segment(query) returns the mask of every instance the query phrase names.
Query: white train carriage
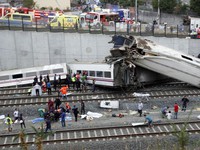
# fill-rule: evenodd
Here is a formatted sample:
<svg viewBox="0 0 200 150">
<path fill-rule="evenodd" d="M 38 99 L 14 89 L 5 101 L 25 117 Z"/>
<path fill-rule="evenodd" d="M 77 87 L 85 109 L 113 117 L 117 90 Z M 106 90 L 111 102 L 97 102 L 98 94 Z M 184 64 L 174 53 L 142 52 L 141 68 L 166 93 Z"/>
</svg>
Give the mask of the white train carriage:
<svg viewBox="0 0 200 150">
<path fill-rule="evenodd" d="M 53 80 L 55 74 L 60 75 L 61 75 L 61 79 L 64 79 L 66 76 L 68 70 L 65 62 L 61 64 L 46 65 L 44 66 L 38 67 L 34 67 L 22 69 L 18 69 L 5 71 L 1 71 L 0 74 L 0 87 L 16 86 L 25 84 L 29 84 L 33 83 L 33 80 L 36 75 L 39 78 L 40 75 L 47 76 L 45 75 L 49 74 L 50 80 Z"/>
<path fill-rule="evenodd" d="M 87 83 L 92 84 L 93 79 L 95 79 L 95 84 L 98 85 L 103 86 L 114 87 L 123 86 L 129 84 L 130 73 L 128 73 L 125 71 L 122 75 L 120 67 L 118 63 L 106 64 L 108 63 L 81 63 L 77 62 L 79 63 L 74 63 L 68 64 L 71 74 L 73 74 L 79 72 L 80 74 L 84 74 L 82 73 L 85 72 L 87 73 Z"/>
</svg>

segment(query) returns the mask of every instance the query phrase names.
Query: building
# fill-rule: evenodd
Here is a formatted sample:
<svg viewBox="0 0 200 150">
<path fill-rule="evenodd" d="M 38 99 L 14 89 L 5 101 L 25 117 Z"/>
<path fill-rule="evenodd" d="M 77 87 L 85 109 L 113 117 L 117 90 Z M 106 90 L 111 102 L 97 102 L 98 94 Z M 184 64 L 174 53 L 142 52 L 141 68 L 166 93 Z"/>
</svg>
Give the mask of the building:
<svg viewBox="0 0 200 150">
<path fill-rule="evenodd" d="M 36 6 L 40 7 L 38 8 L 47 7 L 52 7 L 53 9 L 58 8 L 61 10 L 71 9 L 71 5 L 70 0 L 33 0 L 36 2 Z"/>
</svg>

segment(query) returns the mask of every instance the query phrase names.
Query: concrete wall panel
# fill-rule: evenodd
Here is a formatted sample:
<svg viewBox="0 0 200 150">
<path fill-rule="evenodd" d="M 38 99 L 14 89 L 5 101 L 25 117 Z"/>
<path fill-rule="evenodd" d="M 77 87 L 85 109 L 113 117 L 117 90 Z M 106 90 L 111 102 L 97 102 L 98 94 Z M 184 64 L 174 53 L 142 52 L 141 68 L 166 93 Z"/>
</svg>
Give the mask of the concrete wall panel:
<svg viewBox="0 0 200 150">
<path fill-rule="evenodd" d="M 21 68 L 32 67 L 33 65 L 33 54 L 31 33 L 33 32 L 29 32 L 17 31 L 19 32 L 15 32 L 15 41 L 17 56 L 17 67 Z"/>
<path fill-rule="evenodd" d="M 111 35 L 94 34 L 62 33 L 38 32 L 8 31 L 4 31 L 0 30 L 0 42 L 1 40 L 0 49 L 1 54 L 0 57 L 0 70 L 7 70 L 11 69 L 22 68 L 52 64 L 61 63 L 67 63 L 77 61 L 84 61 L 90 62 L 99 61 L 99 62 L 104 60 L 106 56 L 110 55 L 110 50 L 114 44 L 108 44 L 109 41 L 111 41 Z M 200 44 L 199 40 L 189 39 L 168 38 L 162 37 L 154 37 L 151 36 L 147 37 L 140 37 L 145 38 L 155 42 L 155 43 L 181 51 L 196 56 L 200 53 Z"/>
<path fill-rule="evenodd" d="M 49 46 L 48 42 L 49 42 L 48 36 L 48 32 L 44 33 L 36 32 L 32 32 L 32 39 L 33 55 L 33 65 L 36 66 L 40 66 L 48 64 L 50 64 L 49 59 L 50 61 L 49 52 Z"/>
<path fill-rule="evenodd" d="M 196 58 L 200 53 L 200 39 L 191 39 L 190 41 L 189 39 L 188 46 L 188 51 L 190 55 L 194 55 Z"/>
<path fill-rule="evenodd" d="M 17 63 L 17 57 L 15 43 L 15 32 L 6 31 L 5 29 L 5 31 L 1 31 L 0 34 L 0 70 L 14 69 L 18 68 Z"/>
<path fill-rule="evenodd" d="M 49 53 L 50 62 L 49 63 L 51 64 L 62 63 L 66 62 L 66 56 L 65 58 L 66 54 L 65 43 L 64 37 L 65 39 L 64 33 L 49 33 L 48 36 Z"/>
<path fill-rule="evenodd" d="M 81 43 L 82 37 L 81 39 L 82 34 L 77 34 L 71 33 L 73 34 L 67 33 L 65 34 L 64 35 L 65 44 L 66 58 L 66 62 L 69 63 L 67 62 L 72 62 L 76 60 L 81 61 L 82 61 L 81 57 L 82 53 L 81 55 L 82 51 L 81 53 L 82 41 Z"/>
</svg>

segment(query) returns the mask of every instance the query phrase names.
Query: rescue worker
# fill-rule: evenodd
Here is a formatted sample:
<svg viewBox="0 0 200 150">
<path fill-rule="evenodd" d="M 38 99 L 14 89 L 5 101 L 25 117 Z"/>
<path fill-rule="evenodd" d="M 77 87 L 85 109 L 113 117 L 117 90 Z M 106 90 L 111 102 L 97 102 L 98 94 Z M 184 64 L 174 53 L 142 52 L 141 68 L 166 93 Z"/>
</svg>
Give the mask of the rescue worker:
<svg viewBox="0 0 200 150">
<path fill-rule="evenodd" d="M 5 122 L 8 126 L 8 131 L 11 132 L 12 130 L 12 125 L 13 123 L 12 118 L 11 120 L 9 113 L 5 119 Z"/>
<path fill-rule="evenodd" d="M 60 91 L 62 95 L 62 100 L 65 96 L 67 100 L 67 94 L 68 86 L 66 85 L 67 86 L 63 86 L 60 90 Z"/>
<path fill-rule="evenodd" d="M 74 76 L 70 79 L 72 80 L 73 88 L 74 89 L 75 89 L 75 85 L 76 77 Z"/>
</svg>

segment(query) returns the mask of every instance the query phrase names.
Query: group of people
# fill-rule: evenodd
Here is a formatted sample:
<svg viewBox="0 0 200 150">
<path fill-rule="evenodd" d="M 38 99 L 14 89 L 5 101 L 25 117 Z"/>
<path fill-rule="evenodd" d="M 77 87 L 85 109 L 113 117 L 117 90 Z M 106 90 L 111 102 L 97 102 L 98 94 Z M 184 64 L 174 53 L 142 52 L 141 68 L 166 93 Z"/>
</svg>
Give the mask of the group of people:
<svg viewBox="0 0 200 150">
<path fill-rule="evenodd" d="M 32 90 L 35 90 L 33 91 L 32 92 L 31 89 L 28 92 L 30 96 L 31 94 L 31 92 L 33 93 L 34 92 L 34 94 L 31 95 L 33 95 L 39 96 L 43 93 L 48 92 L 48 95 L 51 95 L 52 93 L 52 86 L 54 90 L 57 91 L 57 89 L 61 89 L 59 90 L 61 93 L 62 87 L 62 83 L 66 85 L 64 88 L 70 89 L 70 88 L 72 84 L 72 88 L 77 91 L 81 91 L 86 92 L 87 88 L 87 72 L 83 72 L 82 74 L 78 72 L 76 73 L 75 73 L 71 76 L 68 74 L 66 74 L 66 78 L 62 80 L 61 77 L 61 75 L 58 76 L 58 79 L 56 74 L 55 73 L 54 78 L 52 82 L 50 80 L 49 74 L 48 74 L 43 78 L 42 74 L 41 76 L 40 74 L 39 81 L 37 76 L 34 77 L 33 86 Z M 92 92 L 95 92 L 95 81 L 93 78 L 92 88 Z M 66 89 L 65 90 L 66 92 Z"/>
<path fill-rule="evenodd" d="M 48 111 L 44 112 L 43 116 L 46 123 L 46 127 L 45 131 L 46 133 L 49 129 L 51 132 L 51 122 L 55 121 L 56 122 L 60 120 L 61 122 L 62 127 L 65 127 L 66 125 L 66 118 L 67 114 L 72 114 L 73 112 L 75 122 L 79 121 L 78 120 L 78 115 L 80 114 L 77 106 L 75 105 L 71 108 L 70 104 L 67 102 L 65 104 L 65 108 L 60 106 L 62 102 L 61 101 L 59 97 L 58 97 L 54 100 L 56 101 L 50 100 L 48 102 Z M 80 101 L 81 108 L 81 114 L 85 114 L 85 104 L 83 100 Z"/>
<path fill-rule="evenodd" d="M 11 118 L 10 114 L 7 114 L 6 119 L 5 117 L 5 122 L 8 126 L 8 131 L 11 132 L 13 127 L 13 123 L 17 124 L 19 122 L 21 126 L 21 129 L 26 128 L 25 121 L 22 115 L 22 113 L 19 113 L 18 109 L 17 108 L 14 110 L 13 117 L 14 119 Z"/>
<path fill-rule="evenodd" d="M 169 106 L 166 106 L 161 109 L 162 117 L 164 118 L 171 119 L 173 116 L 172 117 L 172 112 L 169 110 Z M 189 104 L 189 99 L 185 96 L 184 96 L 181 101 L 182 103 L 182 111 L 184 111 L 185 113 L 187 106 L 188 102 Z M 178 113 L 180 108 L 177 102 L 175 102 L 173 108 L 174 112 L 174 119 L 178 119 Z M 152 118 L 148 115 L 144 114 L 145 119 L 145 123 L 148 123 L 148 126 L 151 127 L 153 126 L 153 122 Z M 142 116 L 143 104 L 140 100 L 137 107 L 138 107 L 138 113 L 140 117 Z"/>
<path fill-rule="evenodd" d="M 165 118 L 170 119 L 172 118 L 172 113 L 169 109 L 169 106 L 164 106 L 166 107 L 163 107 L 161 111 L 162 113 L 163 118 L 167 117 Z M 185 113 L 187 106 L 188 102 L 189 104 L 189 99 L 185 96 L 184 96 L 181 101 L 182 103 L 182 111 L 184 111 Z M 178 114 L 180 107 L 176 101 L 174 104 L 173 111 L 174 109 L 174 119 L 178 119 Z"/>
</svg>

